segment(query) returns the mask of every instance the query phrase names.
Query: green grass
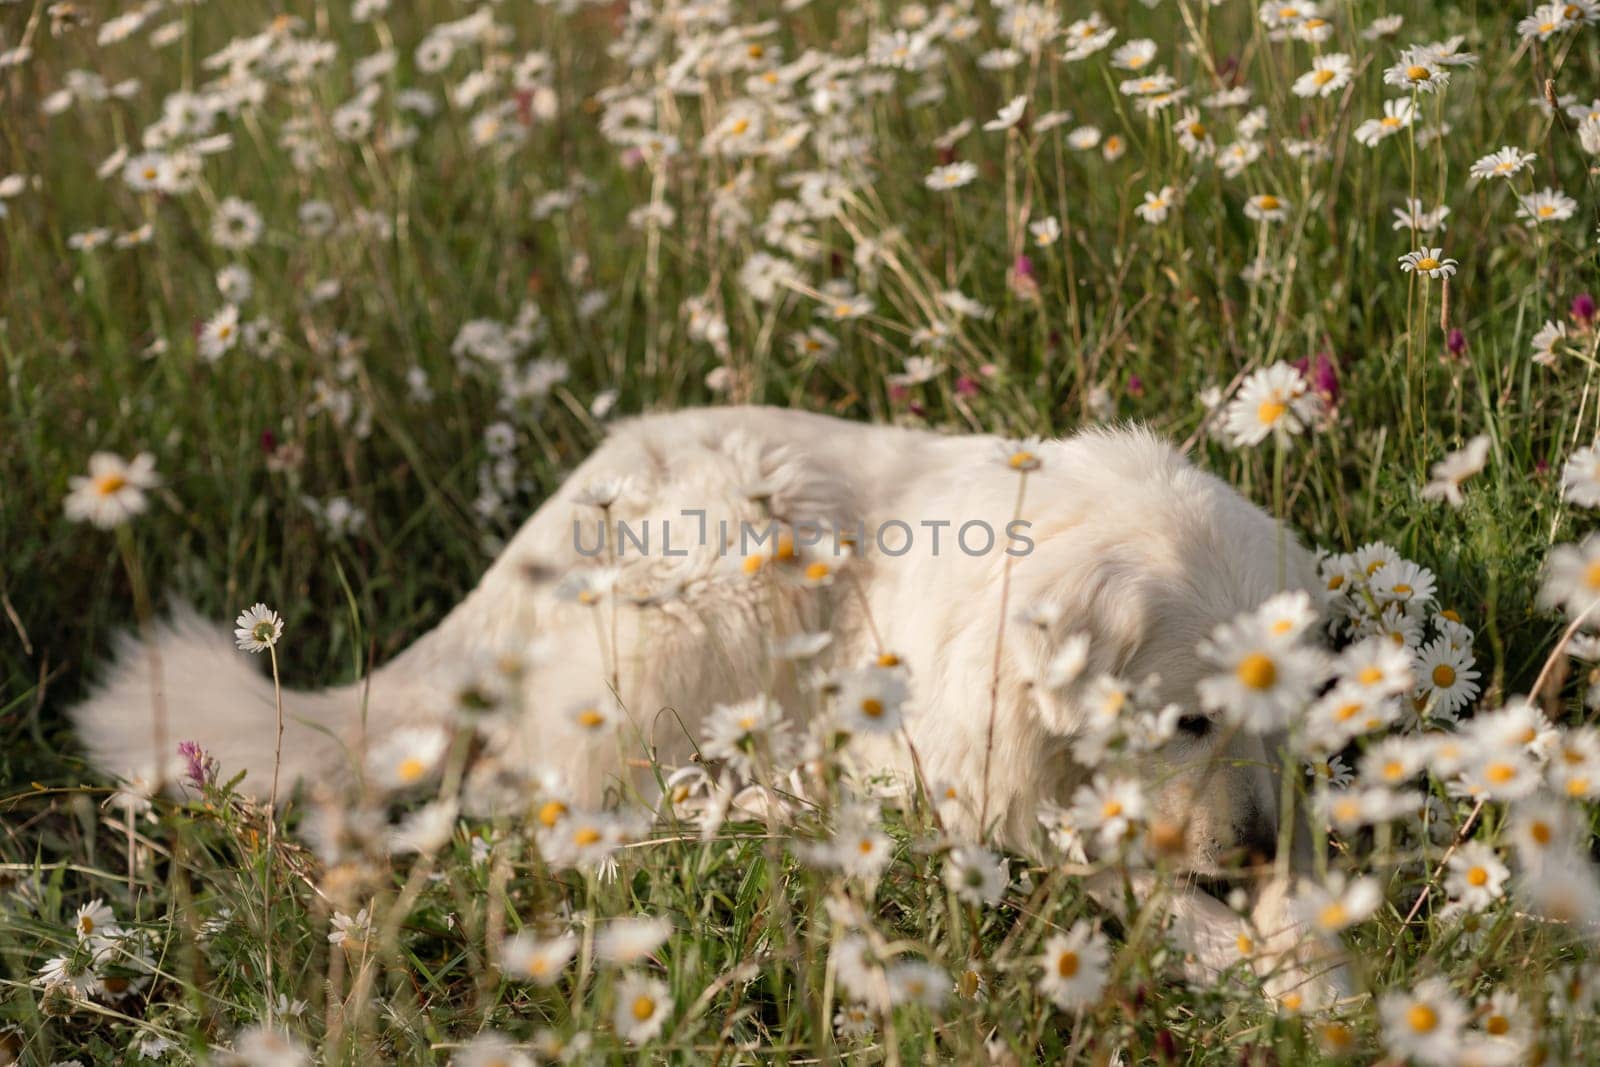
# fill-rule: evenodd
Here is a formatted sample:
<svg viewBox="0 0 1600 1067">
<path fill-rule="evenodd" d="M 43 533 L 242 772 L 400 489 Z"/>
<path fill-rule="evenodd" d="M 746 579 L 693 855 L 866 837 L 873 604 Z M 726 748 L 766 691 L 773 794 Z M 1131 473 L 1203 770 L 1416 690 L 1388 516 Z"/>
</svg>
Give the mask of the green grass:
<svg viewBox="0 0 1600 1067">
<path fill-rule="evenodd" d="M 170 6 L 126 42 L 96 44 L 101 4 L 58 32 L 42 3 L 4 8 L 0 53 L 27 42 L 32 58 L 0 72 L 0 171 L 30 176 L 0 219 L 0 594 L 0 1060 L 120 1062 L 138 1035 L 166 1035 L 183 1063 L 261 1019 L 279 994 L 308 1003 L 291 1028 L 330 1061 L 435 1061 L 482 1029 L 592 1041 L 593 1058 L 973 1060 L 988 1042 L 1025 1062 L 1075 1055 L 1227 1062 L 1317 1055 L 1317 1029 L 1247 987 L 1188 987 L 1150 929 L 1100 916 L 1069 879 L 1036 864 L 995 909 L 959 904 L 939 880 L 941 842 L 923 809 L 889 815 L 898 856 L 874 894 L 802 863 L 787 839 L 756 823 L 729 824 L 712 843 L 663 822 L 609 882 L 548 869 L 522 823 L 473 821 L 432 859 L 325 864 L 298 844 L 299 810 L 268 858 L 263 811 L 221 791 L 164 803 L 130 831 L 78 754 L 64 713 L 92 684 L 118 630 L 180 598 L 221 620 L 260 599 L 284 615 L 284 683 L 348 681 L 423 634 L 466 592 L 505 538 L 604 433 L 595 398 L 614 390 L 614 414 L 755 401 L 962 431 L 1063 434 L 1088 421 L 1136 418 L 1195 446 L 1194 457 L 1334 552 L 1382 539 L 1438 575 L 1440 600 L 1473 626 L 1486 710 L 1530 688 L 1564 624 L 1534 603 L 1548 549 L 1588 534 L 1593 516 L 1560 500 L 1561 464 L 1600 433 L 1595 331 L 1568 315 L 1577 294 L 1598 291 L 1595 176 L 1574 118 L 1535 106 L 1546 91 L 1585 104 L 1600 84 L 1600 29 L 1585 25 L 1531 45 L 1515 35 L 1522 4 L 1331 4 L 1332 41 L 1358 65 L 1351 88 L 1313 101 L 1289 93 L 1314 46 L 1271 39 L 1250 3 L 1106 5 L 1120 43 L 1146 35 L 1191 98 L 1152 120 L 1136 112 L 1105 52 L 989 70 L 978 59 L 1003 43 L 989 7 L 926 74 L 884 71 L 885 90 L 820 108 L 821 78 L 781 97 L 812 132 L 789 157 L 739 159 L 699 150 L 752 76 L 813 49 L 855 57 L 904 10 L 896 5 L 733 5 L 701 97 L 664 88 L 668 65 L 697 31 L 659 29 L 662 55 L 633 73 L 607 48 L 640 43 L 618 7 L 489 6 L 505 40 L 463 46 L 444 74 L 419 71 L 415 45 L 468 6 L 425 0 L 360 24 L 346 5 L 296 2 L 297 39 L 330 42 L 330 61 L 292 85 L 272 75 L 263 101 L 215 121 L 232 146 L 205 158 L 188 192 L 140 192 L 95 168 L 159 117 L 166 94 L 212 81 L 204 57 L 263 28 L 248 5 Z M 1519 993 L 1550 1057 L 1583 1061 L 1598 1038 L 1590 1013 L 1546 1005 L 1545 976 L 1592 955 L 1593 933 L 1540 922 L 1505 900 L 1483 914 L 1482 944 L 1466 948 L 1438 893 L 1409 927 L 1401 922 L 1446 846 L 1400 828 L 1340 842 L 1338 865 L 1381 877 L 1387 904 L 1349 935 L 1365 994 L 1405 988 L 1438 973 L 1472 1003 L 1501 987 Z M 609 1014 L 619 974 L 588 955 L 550 990 L 503 980 L 495 968 L 502 935 L 635 912 L 671 917 L 677 932 L 645 970 L 669 982 L 674 1007 L 660 1038 L 640 1053 L 618 1040 Z M 936 1011 L 898 1007 L 865 1039 L 836 1034 L 830 896 L 867 906 L 876 936 L 983 984 Z M 1260 367 L 1324 354 L 1338 366 L 1339 401 L 1323 423 L 1293 440 L 1275 493 L 1272 448 L 1232 450 L 1203 433 L 1201 393 Z M 156 979 L 125 1000 L 75 1002 L 33 980 L 47 958 L 74 950 L 73 914 L 96 897 L 147 939 Z M 1261 158 L 1235 179 L 1183 151 L 1171 130 L 1179 111 L 1237 78 L 1267 112 Z M 164 482 L 146 513 L 114 534 L 66 520 L 62 501 L 94 451 L 152 452 Z M 1420 102 L 1416 126 L 1367 149 L 1351 133 L 1397 92 L 1380 79 L 1400 48 L 1461 34 L 1481 61 Z M 1065 1014 L 1035 988 L 1041 936 L 1093 914 L 1113 933 L 1112 983 L 1095 1008 Z M 538 326 L 512 362 L 560 361 L 568 375 L 545 393 L 512 400 L 498 372 L 451 349 L 469 319 L 512 322 L 530 305 Z M 269 320 L 280 340 L 260 356 L 240 344 L 212 363 L 197 354 L 198 327 L 223 306 L 214 276 L 237 262 L 255 278 L 240 318 Z M 601 136 L 607 88 L 651 101 L 684 151 L 655 170 Z M 356 60 L 392 43 L 399 53 L 374 106 L 376 131 L 349 143 L 333 133 Z M 1420 497 L 1431 464 L 1479 433 L 1490 437 L 1489 461 L 1458 510 Z M 1458 259 L 1448 318 L 1466 347 L 1448 351 L 1440 286 L 1400 272 L 1398 257 L 1425 242 Z M 822 142 L 845 183 L 830 211 L 767 230 L 802 196 L 793 176 L 823 169 Z M 265 228 L 256 246 L 229 253 L 208 237 L 215 207 L 230 195 L 255 204 Z M 489 516 L 475 506 L 493 461 L 483 430 L 498 419 L 515 427 L 513 478 Z M 770 301 L 755 301 L 739 272 L 757 250 L 796 258 L 795 281 Z M 368 905 L 383 933 L 363 955 L 328 945 L 329 916 Z M 134 89 L 47 116 L 42 107 L 76 69 Z M 1549 185 L 1577 200 L 1575 217 L 1529 228 L 1516 217 L 1517 197 Z M 1425 241 L 1390 226 L 1406 196 L 1451 207 L 1447 232 Z M 839 280 L 871 295 L 872 313 L 838 325 L 817 318 L 818 291 Z M 440 105 L 405 149 L 384 143 L 401 118 L 395 93 L 419 87 Z M 1538 155 L 1514 180 L 1469 181 L 1470 163 L 1505 143 Z M 346 497 L 368 517 L 360 533 L 331 537 L 303 501 Z M 147 244 L 75 251 L 71 234 L 149 224 Z M 1563 726 L 1587 722 L 1577 663 L 1548 706 Z M 1120 159 L 1068 147 L 1067 132 L 1086 122 L 1125 139 Z M 1532 336 L 1549 319 L 1573 328 L 1554 366 L 1533 363 Z M 1187 191 L 1164 224 L 1144 224 L 1132 208 L 1165 184 Z M 979 166 L 977 182 L 932 192 L 923 177 L 952 156 Z M 1344 1013 L 1366 1058 L 1383 1047 L 1370 999 Z M 502 103 L 510 138 L 490 149 L 472 144 L 473 118 Z M 839 342 L 826 360 L 795 355 L 789 337 L 821 323 Z M 308 238 L 295 213 L 313 198 L 333 205 L 338 233 Z M 446 92 L 481 68 L 502 72 L 482 100 L 457 106 Z M 935 357 L 941 373 L 903 390 L 888 381 L 912 354 Z M 1287 199 L 1289 219 L 1263 227 L 1242 212 L 1258 192 Z M 1016 94 L 1032 99 L 1018 132 L 980 130 Z M 937 302 L 947 288 L 984 302 L 993 316 L 960 319 Z M 549 59 L 519 99 L 508 70 L 532 49 Z M 299 122 L 320 163 L 298 170 L 283 137 Z M 628 214 L 655 199 L 675 209 L 672 222 L 636 229 Z M 1055 215 L 1066 232 L 1051 248 L 1034 247 L 1026 223 Z M 1239 109 L 1201 112 L 1222 146 L 1231 141 Z M 1405 14 L 1397 39 L 1362 39 L 1374 16 Z M 1489 805 L 1477 837 L 1501 845 L 1508 811 Z M 934 140 L 968 116 L 980 123 L 945 157 Z M 1428 779 L 1453 827 L 1472 809 Z M 913 347 L 935 319 L 952 328 L 942 350 Z M 495 835 L 490 859 L 474 864 L 466 832 Z M 725 340 L 706 340 L 692 301 L 723 323 Z M 1291 156 L 1293 139 L 1321 139 L 1327 160 Z M 148 34 L 170 21 L 188 32 L 159 49 Z M 1033 126 L 1055 108 L 1074 118 L 1043 134 Z M 930 81 L 948 90 L 940 103 L 911 102 Z M 417 399 L 406 374 L 420 367 L 433 395 Z M 1032 284 L 1007 284 L 1025 251 Z M 534 210 L 565 189 L 569 208 Z"/>
</svg>

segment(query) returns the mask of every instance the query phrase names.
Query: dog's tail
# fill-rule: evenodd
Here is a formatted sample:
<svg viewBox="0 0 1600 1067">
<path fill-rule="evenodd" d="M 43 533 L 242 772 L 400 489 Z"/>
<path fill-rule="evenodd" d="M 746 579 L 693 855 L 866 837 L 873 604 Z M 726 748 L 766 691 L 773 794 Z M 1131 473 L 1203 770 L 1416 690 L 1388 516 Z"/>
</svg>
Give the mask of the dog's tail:
<svg viewBox="0 0 1600 1067">
<path fill-rule="evenodd" d="M 131 634 L 121 636 L 115 659 L 95 692 L 71 713 L 90 760 L 101 771 L 135 782 L 181 781 L 186 764 L 178 745 L 192 741 L 217 760 L 223 781 L 245 771 L 240 789 L 264 798 L 271 792 L 277 744 L 277 698 L 263 659 L 237 650 L 228 630 L 205 620 L 188 607 L 178 607 L 145 641 Z M 312 693 L 284 690 L 281 760 L 277 766 L 280 798 L 287 798 L 296 780 L 344 781 L 349 779 L 352 765 L 347 743 L 361 721 L 369 696 L 358 684 Z"/>
</svg>

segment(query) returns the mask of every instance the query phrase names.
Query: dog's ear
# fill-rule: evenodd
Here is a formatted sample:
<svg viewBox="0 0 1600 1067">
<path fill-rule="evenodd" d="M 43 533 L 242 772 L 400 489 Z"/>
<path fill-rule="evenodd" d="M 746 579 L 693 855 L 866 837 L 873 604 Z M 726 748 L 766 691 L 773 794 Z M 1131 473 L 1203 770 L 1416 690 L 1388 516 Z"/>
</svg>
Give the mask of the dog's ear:
<svg viewBox="0 0 1600 1067">
<path fill-rule="evenodd" d="M 1128 675 L 1144 658 L 1139 655 L 1157 615 L 1156 579 L 1113 546 L 1086 544 L 1081 535 L 1039 539 L 1033 554 L 1017 563 L 1015 579 L 1020 606 L 1016 638 L 1007 654 L 1032 690 L 1034 704 L 1049 732 L 1070 737 L 1085 719 L 1080 705 L 1083 692 L 1095 679 L 1108 674 L 1136 682 L 1144 679 Z"/>
</svg>

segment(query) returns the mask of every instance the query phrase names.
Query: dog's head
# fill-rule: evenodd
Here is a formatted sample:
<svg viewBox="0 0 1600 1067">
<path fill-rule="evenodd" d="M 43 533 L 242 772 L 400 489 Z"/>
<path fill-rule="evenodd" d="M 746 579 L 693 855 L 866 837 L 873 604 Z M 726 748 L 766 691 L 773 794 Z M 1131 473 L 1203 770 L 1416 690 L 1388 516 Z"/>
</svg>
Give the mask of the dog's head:
<svg viewBox="0 0 1600 1067">
<path fill-rule="evenodd" d="M 1177 706 L 1171 739 L 1134 756 L 1126 769 L 1147 791 L 1157 847 L 1189 869 L 1205 875 L 1273 859 L 1279 839 L 1281 739 L 1241 730 L 1204 711 L 1196 693 L 1199 681 L 1216 669 L 1205 664 L 1197 648 L 1218 627 L 1282 591 L 1317 588 L 1315 561 L 1279 524 L 1226 483 L 1195 468 L 1155 438 L 1127 432 L 1066 442 L 1054 478 L 1047 464 L 1029 490 L 1035 550 L 1015 568 L 1021 597 L 1056 605 L 1057 618 L 1023 637 L 1017 668 L 1038 683 L 1047 660 L 1071 633 L 1087 634 L 1089 642 L 1082 680 L 1108 674 L 1135 683 L 1154 677 L 1153 703 Z M 1050 728 L 1063 743 L 1052 748 L 1051 781 L 1040 792 L 1064 801 L 1094 771 L 1073 757 L 1075 735 L 1089 729 L 1094 688 L 1082 684 L 1050 697 Z"/>
</svg>

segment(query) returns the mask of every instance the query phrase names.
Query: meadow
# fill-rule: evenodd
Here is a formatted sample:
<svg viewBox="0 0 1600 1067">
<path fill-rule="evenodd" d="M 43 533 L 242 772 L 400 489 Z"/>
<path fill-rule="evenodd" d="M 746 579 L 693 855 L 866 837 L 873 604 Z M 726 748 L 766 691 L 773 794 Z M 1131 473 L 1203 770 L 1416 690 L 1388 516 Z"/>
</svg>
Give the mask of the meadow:
<svg viewBox="0 0 1600 1067">
<path fill-rule="evenodd" d="M 281 4 L 21 0 L 0 12 L 0 1063 L 1069 1062 L 1593 1063 L 1600 1044 L 1600 875 L 1596 868 L 1600 684 L 1600 327 L 1600 3 L 1146 0 L 1138 4 L 948 3 L 287 0 Z M 666 799 L 576 814 L 551 778 L 531 776 L 509 808 L 474 803 L 469 716 L 442 745 L 410 754 L 439 773 L 355 800 L 301 797 L 274 816 L 199 750 L 185 749 L 177 790 L 103 779 L 84 762 L 65 714 L 109 661 L 116 635 L 182 604 L 241 625 L 240 649 L 296 687 L 356 679 L 435 624 L 613 420 L 638 412 L 762 402 L 869 420 L 1026 438 L 1128 419 L 1152 425 L 1324 550 L 1328 596 L 1303 640 L 1305 699 L 1284 718 L 1327 858 L 1296 894 L 1307 921 L 1346 946 L 1352 995 L 1334 1003 L 1263 992 L 1245 942 L 1221 981 L 1190 981 L 1150 902 L 1119 919 L 1085 896 L 1080 876 L 1160 857 L 1135 801 L 1114 826 L 1092 796 L 1046 814 L 1030 855 L 948 838 L 932 798 L 887 803 L 849 791 L 832 755 L 751 733 L 700 765 L 659 768 Z M 548 832 L 578 816 L 607 820 L 604 848 L 564 855 Z M 1114 777 L 1121 734 L 1099 754 Z"/>
</svg>

